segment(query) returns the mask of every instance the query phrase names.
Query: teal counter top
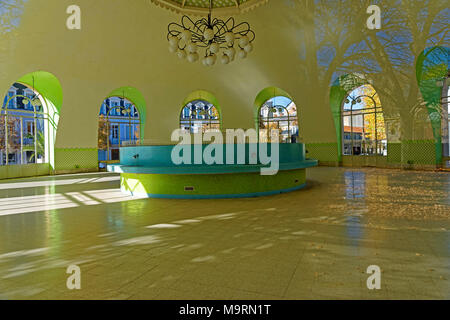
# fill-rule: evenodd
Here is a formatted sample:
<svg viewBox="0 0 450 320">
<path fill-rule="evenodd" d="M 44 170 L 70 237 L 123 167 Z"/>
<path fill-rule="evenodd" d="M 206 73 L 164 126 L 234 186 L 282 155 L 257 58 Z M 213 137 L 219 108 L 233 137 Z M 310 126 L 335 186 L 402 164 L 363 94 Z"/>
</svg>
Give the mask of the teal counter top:
<svg viewBox="0 0 450 320">
<path fill-rule="evenodd" d="M 170 166 L 135 166 L 116 164 L 108 165 L 108 171 L 118 173 L 154 174 L 217 174 L 247 173 L 260 172 L 261 168 L 270 166 L 260 164 L 254 165 L 192 165 Z M 298 161 L 279 164 L 279 171 L 283 171 L 299 169 L 313 167 L 318 165 L 318 160 L 301 160 L 303 161 Z"/>
</svg>

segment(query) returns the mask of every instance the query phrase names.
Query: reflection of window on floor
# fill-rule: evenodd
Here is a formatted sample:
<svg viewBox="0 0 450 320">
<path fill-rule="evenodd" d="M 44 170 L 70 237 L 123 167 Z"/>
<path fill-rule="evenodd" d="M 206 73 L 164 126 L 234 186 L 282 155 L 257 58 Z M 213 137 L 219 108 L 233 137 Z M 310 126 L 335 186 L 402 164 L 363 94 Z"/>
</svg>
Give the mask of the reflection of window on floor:
<svg viewBox="0 0 450 320">
<path fill-rule="evenodd" d="M 383 113 L 380 101 L 378 95 L 372 86 L 368 85 L 364 85 L 352 91 L 344 101 L 342 112 L 343 155 L 376 155 L 387 156 L 387 139 Z"/>
<path fill-rule="evenodd" d="M 259 120 L 259 142 L 271 142 L 271 133 L 273 130 L 277 130 L 279 134 L 279 143 L 295 143 L 298 141 L 299 131 L 297 113 L 297 108 L 293 101 L 286 97 L 279 96 L 272 98 L 264 103 L 261 107 L 258 114 Z"/>
</svg>

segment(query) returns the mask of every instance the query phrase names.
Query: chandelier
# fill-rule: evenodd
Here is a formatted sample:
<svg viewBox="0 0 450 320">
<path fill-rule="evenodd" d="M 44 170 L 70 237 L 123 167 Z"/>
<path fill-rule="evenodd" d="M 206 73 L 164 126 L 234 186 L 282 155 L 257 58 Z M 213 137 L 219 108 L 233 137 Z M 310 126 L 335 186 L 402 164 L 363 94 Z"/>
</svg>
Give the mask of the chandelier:
<svg viewBox="0 0 450 320">
<path fill-rule="evenodd" d="M 255 38 L 255 34 L 251 29 L 249 23 L 245 22 L 237 24 L 232 16 L 226 21 L 216 18 L 212 19 L 211 15 L 213 6 L 210 0 L 208 18 L 203 18 L 194 22 L 190 17 L 183 15 L 181 20 L 181 24 L 175 23 L 169 23 L 168 29 L 167 39 L 169 43 L 169 52 L 177 54 L 180 59 L 186 59 L 192 63 L 198 61 L 202 55 L 201 63 L 206 66 L 213 66 L 219 57 L 221 63 L 226 65 L 235 60 L 236 56 L 241 59 L 245 59 L 248 53 L 252 52 L 253 48 L 253 42 Z M 200 49 L 205 51 L 199 54 Z"/>
</svg>

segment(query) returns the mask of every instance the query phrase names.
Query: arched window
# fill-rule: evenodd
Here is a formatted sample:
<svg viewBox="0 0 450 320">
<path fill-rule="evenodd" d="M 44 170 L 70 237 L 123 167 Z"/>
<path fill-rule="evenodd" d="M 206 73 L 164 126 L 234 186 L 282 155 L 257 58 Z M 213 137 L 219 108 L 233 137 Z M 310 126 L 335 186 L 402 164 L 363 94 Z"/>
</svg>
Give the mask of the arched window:
<svg viewBox="0 0 450 320">
<path fill-rule="evenodd" d="M 387 139 L 383 112 L 379 98 L 374 88 L 370 85 L 363 85 L 353 90 L 344 101 L 342 109 L 343 151 L 343 155 L 376 155 L 387 156 Z"/>
<path fill-rule="evenodd" d="M 205 132 L 209 130 L 220 130 L 220 114 L 217 108 L 212 104 L 204 100 L 194 100 L 185 105 L 181 112 L 180 119 L 180 125 L 181 129 L 191 133 Z"/>
<path fill-rule="evenodd" d="M 8 91 L 3 103 L 0 116 L 0 165 L 11 165 L 49 163 L 49 140 L 53 130 L 56 130 L 56 120 L 48 114 L 48 109 L 44 98 L 35 90 L 21 83 L 15 83 Z"/>
<path fill-rule="evenodd" d="M 297 112 L 297 108 L 294 102 L 288 98 L 283 96 L 279 96 L 270 99 L 261 106 L 258 113 L 259 131 L 259 141 L 263 143 L 267 142 L 271 142 L 271 130 L 279 130 L 279 143 L 297 143 L 299 135 L 299 130 Z"/>
<path fill-rule="evenodd" d="M 448 159 L 450 156 L 450 74 L 444 82 L 443 90 L 442 95 L 442 110 L 443 114 L 442 119 L 443 119 L 442 123 L 442 127 L 443 131 L 442 134 L 443 156 Z M 445 164 L 446 167 L 450 167 L 450 161 L 447 160 Z"/>
<path fill-rule="evenodd" d="M 138 110 L 134 104 L 125 98 L 113 96 L 106 99 L 102 104 L 99 115 L 99 120 L 98 143 L 100 168 L 105 166 L 102 162 L 119 160 L 120 155 L 119 153 L 120 147 L 134 145 L 138 144 L 140 137 L 140 116 Z"/>
</svg>

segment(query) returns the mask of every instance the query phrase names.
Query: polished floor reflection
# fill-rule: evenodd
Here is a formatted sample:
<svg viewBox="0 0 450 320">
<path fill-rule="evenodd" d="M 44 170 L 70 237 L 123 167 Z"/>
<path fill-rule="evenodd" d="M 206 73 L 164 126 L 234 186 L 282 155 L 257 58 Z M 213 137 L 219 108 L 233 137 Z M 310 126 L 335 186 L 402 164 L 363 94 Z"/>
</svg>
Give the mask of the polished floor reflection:
<svg viewBox="0 0 450 320">
<path fill-rule="evenodd" d="M 444 173 L 367 169 L 321 168 L 309 170 L 307 189 L 287 194 L 262 198 L 223 200 L 175 200 L 141 199 L 125 196 L 118 191 L 119 176 L 108 174 L 92 174 L 24 179 L 0 182 L 0 299 L 308 299 L 450 299 L 450 174 Z M 73 264 L 80 266 L 82 289 L 73 291 L 66 289 L 67 267 Z M 381 290 L 373 291 L 367 289 L 367 268 L 376 264 L 382 269 Z"/>
</svg>

